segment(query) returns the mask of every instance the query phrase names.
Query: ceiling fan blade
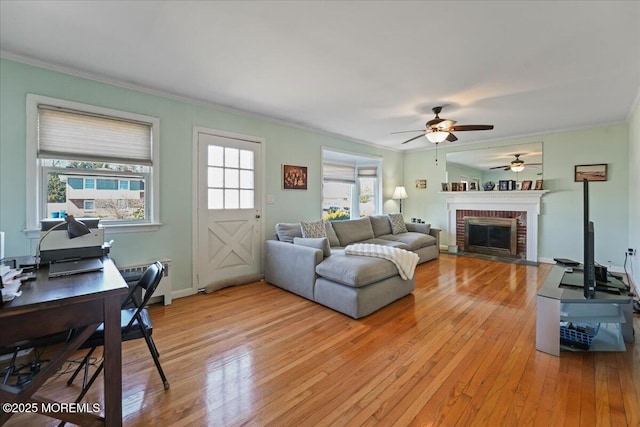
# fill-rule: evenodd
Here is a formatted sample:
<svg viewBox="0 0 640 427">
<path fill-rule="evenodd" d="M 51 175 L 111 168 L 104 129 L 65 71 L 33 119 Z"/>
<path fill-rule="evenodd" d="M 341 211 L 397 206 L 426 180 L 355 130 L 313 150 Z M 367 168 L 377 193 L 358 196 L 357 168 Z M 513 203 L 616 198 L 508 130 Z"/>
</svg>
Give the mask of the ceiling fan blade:
<svg viewBox="0 0 640 427">
<path fill-rule="evenodd" d="M 506 168 L 507 170 L 510 169 L 510 165 L 505 165 L 501 166 L 493 167 L 489 168 L 490 170 L 495 169 L 501 169 Z"/>
<path fill-rule="evenodd" d="M 491 130 L 495 127 L 492 125 L 460 125 L 456 126 L 453 126 L 448 130 L 452 132 L 455 131 L 472 131 L 487 130 Z"/>
<path fill-rule="evenodd" d="M 420 129 L 422 130 L 413 130 L 403 131 L 393 132 L 390 134 L 398 134 L 405 133 L 420 132 L 424 132 L 424 129 Z"/>
<path fill-rule="evenodd" d="M 414 140 L 420 138 L 424 136 L 424 134 L 422 134 L 407 140 L 401 143 L 404 144 L 405 144 Z"/>
<path fill-rule="evenodd" d="M 446 139 L 446 140 L 450 142 L 454 142 L 458 140 L 458 139 L 453 133 L 449 133 L 449 134 Z"/>
<path fill-rule="evenodd" d="M 526 162 L 525 165 L 528 166 L 537 165 L 541 165 L 544 163 L 532 163 Z"/>
</svg>

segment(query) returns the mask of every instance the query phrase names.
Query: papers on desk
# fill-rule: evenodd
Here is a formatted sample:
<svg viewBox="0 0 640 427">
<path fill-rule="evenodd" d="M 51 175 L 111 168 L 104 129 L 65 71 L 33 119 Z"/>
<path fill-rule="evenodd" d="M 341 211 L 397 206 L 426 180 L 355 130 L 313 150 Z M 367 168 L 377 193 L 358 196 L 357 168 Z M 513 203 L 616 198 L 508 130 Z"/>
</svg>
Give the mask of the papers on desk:
<svg viewBox="0 0 640 427">
<path fill-rule="evenodd" d="M 0 275 L 2 279 L 2 290 L 1 288 L 2 300 L 5 302 L 10 301 L 17 297 L 21 295 L 20 286 L 22 282 L 20 277 L 22 274 L 23 269 L 12 269 L 7 266 L 0 266 Z"/>
</svg>

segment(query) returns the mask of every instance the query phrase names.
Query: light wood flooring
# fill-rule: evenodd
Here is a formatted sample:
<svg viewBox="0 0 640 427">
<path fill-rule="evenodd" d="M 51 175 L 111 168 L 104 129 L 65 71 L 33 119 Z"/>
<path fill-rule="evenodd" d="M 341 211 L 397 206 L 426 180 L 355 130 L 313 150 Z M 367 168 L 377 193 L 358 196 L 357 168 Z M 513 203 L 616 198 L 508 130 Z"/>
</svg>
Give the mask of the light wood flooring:
<svg viewBox="0 0 640 427">
<path fill-rule="evenodd" d="M 225 289 L 214 293 L 174 300 L 172 305 L 151 307 L 155 337 L 171 387 L 166 393 L 142 340 L 123 344 L 124 425 L 129 426 L 374 426 L 640 426 L 640 343 L 628 344 L 626 353 L 565 353 L 559 358 L 535 351 L 535 294 L 550 269 L 550 265 L 526 266 L 442 254 L 438 260 L 417 266 L 415 293 L 363 319 L 355 320 L 262 282 Z M 45 384 L 40 394 L 71 402 L 80 387 L 66 385 L 67 373 Z M 37 415 L 15 415 L 7 425 L 25 426 L 56 425 L 56 421 Z M 100 380 L 83 401 L 101 403 L 102 385 Z M 635 315 L 636 336 L 640 333 L 640 319 Z"/>
</svg>

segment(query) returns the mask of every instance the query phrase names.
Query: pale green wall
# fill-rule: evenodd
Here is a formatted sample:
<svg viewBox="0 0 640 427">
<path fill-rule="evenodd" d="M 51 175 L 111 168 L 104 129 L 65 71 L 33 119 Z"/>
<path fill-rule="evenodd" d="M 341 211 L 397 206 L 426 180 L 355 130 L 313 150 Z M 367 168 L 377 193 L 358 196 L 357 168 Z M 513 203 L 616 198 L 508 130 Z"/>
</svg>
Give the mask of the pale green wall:
<svg viewBox="0 0 640 427">
<path fill-rule="evenodd" d="M 428 180 L 427 190 L 417 190 L 407 187 L 409 197 L 404 204 L 407 215 L 421 218 L 444 230 L 442 243 L 447 244 L 447 215 L 444 197 L 439 194 L 440 184 L 445 178 L 445 152 L 543 141 L 543 153 L 544 189 L 551 191 L 542 198 L 539 235 L 539 258 L 549 260 L 555 257 L 563 257 L 582 260 L 582 233 L 581 229 L 582 211 L 582 195 L 581 184 L 574 182 L 574 164 L 608 163 L 608 181 L 591 183 L 591 216 L 596 228 L 596 260 L 604 264 L 623 265 L 625 248 L 628 243 L 629 219 L 629 140 L 628 125 L 618 125 L 536 136 L 499 142 L 478 144 L 468 147 L 442 145 L 438 150 L 438 163 L 435 162 L 435 150 L 407 153 L 405 157 L 405 182 L 412 182 L 419 178 Z"/>
<path fill-rule="evenodd" d="M 628 195 L 629 203 L 629 228 L 628 247 L 636 250 L 636 255 L 629 259 L 628 269 L 629 273 L 633 273 L 632 278 L 637 290 L 640 292 L 640 101 L 638 101 L 632 114 L 629 125 L 629 191 Z"/>
<path fill-rule="evenodd" d="M 170 257 L 173 261 L 173 287 L 175 291 L 192 287 L 192 126 L 199 126 L 265 138 L 266 193 L 274 195 L 276 204 L 266 204 L 264 235 L 271 235 L 277 222 L 321 218 L 320 178 L 321 146 L 383 157 L 384 187 L 383 191 L 385 200 L 390 198 L 396 185 L 400 185 L 403 174 L 403 157 L 401 153 L 381 149 L 258 119 L 94 81 L 0 58 L 0 229 L 6 233 L 6 255 L 12 256 L 30 253 L 33 244 L 24 235 L 26 206 L 25 195 L 25 136 L 26 94 L 31 93 L 158 117 L 160 122 L 160 219 L 163 225 L 159 231 L 108 235 L 116 241 L 111 256 L 122 265 L 131 265 L 158 257 Z M 285 191 L 281 189 L 280 173 L 282 162 L 308 166 L 309 178 L 309 191 Z M 385 210 L 394 210 L 395 201 L 386 201 Z"/>
</svg>

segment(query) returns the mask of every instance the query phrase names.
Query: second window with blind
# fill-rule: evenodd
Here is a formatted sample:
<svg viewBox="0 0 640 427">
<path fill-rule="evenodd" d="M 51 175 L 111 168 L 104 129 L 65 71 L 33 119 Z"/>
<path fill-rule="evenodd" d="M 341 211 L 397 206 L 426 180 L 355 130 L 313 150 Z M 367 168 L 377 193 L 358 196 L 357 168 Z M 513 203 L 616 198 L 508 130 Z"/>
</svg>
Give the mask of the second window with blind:
<svg viewBox="0 0 640 427">
<path fill-rule="evenodd" d="M 156 150 L 158 119 L 151 117 L 48 98 L 30 95 L 28 99 L 30 114 L 35 116 L 35 136 L 30 152 L 35 158 L 38 193 L 34 208 L 37 212 L 34 222 L 44 218 L 61 218 L 68 214 L 77 217 L 99 217 L 105 225 L 157 223 L 157 199 L 154 177 L 157 173 L 158 156 Z"/>
<path fill-rule="evenodd" d="M 381 159 L 365 157 L 358 155 L 327 150 L 323 150 L 323 184 L 322 217 L 324 221 L 336 221 L 360 218 L 381 213 L 380 184 L 379 176 L 381 169 Z"/>
</svg>

